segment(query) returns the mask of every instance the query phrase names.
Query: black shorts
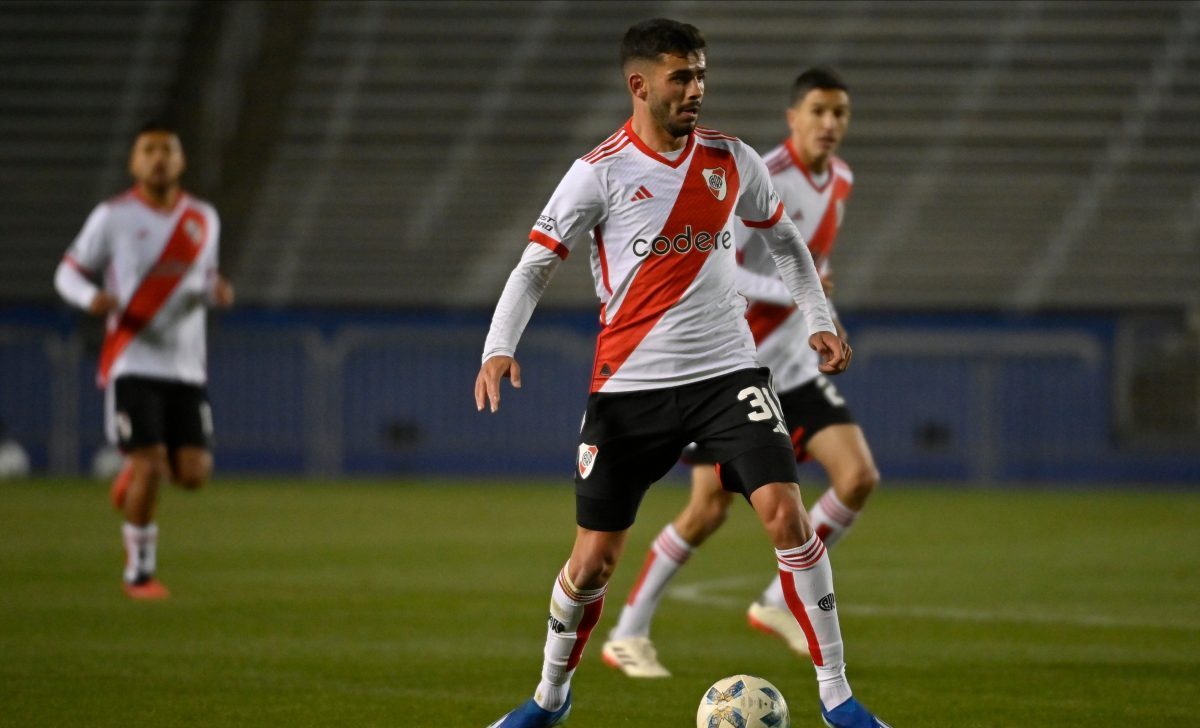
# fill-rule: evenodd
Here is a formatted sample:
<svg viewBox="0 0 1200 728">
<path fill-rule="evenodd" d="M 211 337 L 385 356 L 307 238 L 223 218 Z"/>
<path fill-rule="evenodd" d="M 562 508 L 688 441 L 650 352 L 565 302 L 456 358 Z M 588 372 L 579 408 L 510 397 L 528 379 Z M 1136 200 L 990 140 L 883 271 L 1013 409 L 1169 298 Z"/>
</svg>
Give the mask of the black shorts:
<svg viewBox="0 0 1200 728">
<path fill-rule="evenodd" d="M 779 397 L 788 426 L 797 463 L 810 460 L 811 456 L 807 451 L 807 443 L 817 433 L 830 426 L 840 424 L 856 424 L 852 414 L 834 385 L 825 375 L 819 375 L 815 379 L 782 393 Z M 713 454 L 695 442 L 685 447 L 681 459 L 687 464 L 712 464 L 720 462 Z"/>
<path fill-rule="evenodd" d="M 747 369 L 695 383 L 670 388 L 624 393 L 591 393 L 580 435 L 575 478 L 578 525 L 596 531 L 621 531 L 631 526 L 645 491 L 668 472 L 678 460 L 680 451 L 688 442 L 700 442 L 721 466 L 722 481 L 727 489 L 747 495 L 765 483 L 796 481 L 792 449 L 779 402 L 771 388 L 767 368 Z"/>
<path fill-rule="evenodd" d="M 163 444 L 170 449 L 187 446 L 212 449 L 212 415 L 205 387 L 182 382 L 137 376 L 123 376 L 116 379 L 111 386 L 108 429 L 110 439 L 124 452 L 143 447 Z"/>
</svg>

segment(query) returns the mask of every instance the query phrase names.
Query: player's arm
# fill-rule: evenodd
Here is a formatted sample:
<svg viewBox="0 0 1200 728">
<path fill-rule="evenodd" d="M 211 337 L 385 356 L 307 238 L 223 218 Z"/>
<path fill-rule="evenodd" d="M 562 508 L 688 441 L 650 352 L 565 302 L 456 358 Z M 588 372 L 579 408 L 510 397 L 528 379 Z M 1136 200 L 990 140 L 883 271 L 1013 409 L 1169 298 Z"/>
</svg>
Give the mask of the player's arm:
<svg viewBox="0 0 1200 728">
<path fill-rule="evenodd" d="M 482 411 L 486 403 L 494 413 L 499 409 L 501 379 L 509 377 L 514 387 L 520 388 L 520 368 L 514 357 L 518 341 L 555 271 L 577 240 L 587 239 L 587 233 L 604 220 L 607 213 L 607 196 L 592 166 L 578 159 L 558 185 L 530 234 L 530 242 L 508 279 L 494 313 L 482 356 L 482 365 L 476 380 L 474 393 L 477 410 Z"/>
<path fill-rule="evenodd" d="M 805 318 L 810 333 L 809 344 L 821 357 L 820 371 L 835 375 L 845 370 L 849 363 L 850 349 L 837 335 L 814 262 L 805 242 L 791 219 L 783 213 L 783 208 L 761 157 L 749 147 L 743 146 L 744 188 L 738 203 L 737 213 L 746 225 L 760 233 L 793 300 Z"/>
<path fill-rule="evenodd" d="M 740 294 L 753 301 L 758 301 L 781 306 L 794 306 L 794 300 L 788 288 L 779 277 L 765 275 L 751 271 L 740 265 L 736 268 L 735 279 L 736 286 Z"/>
<path fill-rule="evenodd" d="M 809 345 L 820 354 L 822 361 L 818 368 L 824 373 L 835 374 L 843 372 L 848 366 L 852 352 L 849 346 L 839 335 L 810 252 L 798 230 L 790 219 L 784 216 L 771 228 L 764 230 L 764 236 L 781 277 L 806 321 L 810 334 Z"/>
<path fill-rule="evenodd" d="M 203 295 L 204 303 L 211 308 L 230 308 L 235 302 L 235 291 L 231 282 L 219 273 L 219 254 L 221 223 L 219 216 L 215 209 L 210 208 L 212 229 L 210 233 L 211 239 L 208 245 L 207 257 L 205 261 L 205 277 Z"/>
<path fill-rule="evenodd" d="M 104 290 L 93 282 L 92 278 L 107 265 L 108 259 L 105 230 L 108 212 L 104 204 L 94 209 L 81 231 L 58 265 L 54 279 L 55 287 L 60 296 L 68 303 L 93 315 L 100 316 L 108 314 L 120 306 L 116 296 Z"/>
<path fill-rule="evenodd" d="M 490 405 L 490 412 L 496 412 L 500 406 L 500 380 L 508 376 L 515 388 L 521 387 L 520 368 L 514 357 L 516 346 L 534 310 L 562 259 L 555 252 L 540 244 L 530 243 L 526 248 L 519 263 L 510 274 L 494 313 L 484 348 L 481 368 L 475 384 L 475 399 L 478 411 L 483 411 L 485 404 Z"/>
<path fill-rule="evenodd" d="M 215 308 L 229 308 L 233 306 L 235 299 L 235 290 L 232 283 L 218 273 L 214 273 L 209 295 L 209 305 Z"/>
</svg>

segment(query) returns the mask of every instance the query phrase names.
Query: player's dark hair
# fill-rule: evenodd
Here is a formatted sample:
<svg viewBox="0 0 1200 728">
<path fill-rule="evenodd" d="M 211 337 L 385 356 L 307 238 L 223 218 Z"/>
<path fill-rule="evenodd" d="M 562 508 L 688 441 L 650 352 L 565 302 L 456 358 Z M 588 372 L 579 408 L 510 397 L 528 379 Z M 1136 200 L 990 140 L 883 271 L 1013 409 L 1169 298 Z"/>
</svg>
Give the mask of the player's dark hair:
<svg viewBox="0 0 1200 728">
<path fill-rule="evenodd" d="M 623 38 L 620 49 L 620 63 L 623 69 L 630 61 L 637 59 L 657 60 L 659 55 L 664 53 L 685 57 L 706 48 L 706 42 L 701 32 L 693 25 L 663 18 L 656 18 L 637 23 L 628 29 Z"/>
<path fill-rule="evenodd" d="M 174 125 L 158 119 L 145 122 L 139 129 L 134 136 L 134 141 L 143 134 L 150 133 L 166 133 L 179 136 L 178 128 Z"/>
<path fill-rule="evenodd" d="M 812 89 L 831 90 L 841 90 L 849 93 L 849 87 L 837 72 L 831 68 L 822 66 L 810 68 L 799 75 L 792 85 L 790 105 L 794 105 L 805 97 Z"/>
</svg>

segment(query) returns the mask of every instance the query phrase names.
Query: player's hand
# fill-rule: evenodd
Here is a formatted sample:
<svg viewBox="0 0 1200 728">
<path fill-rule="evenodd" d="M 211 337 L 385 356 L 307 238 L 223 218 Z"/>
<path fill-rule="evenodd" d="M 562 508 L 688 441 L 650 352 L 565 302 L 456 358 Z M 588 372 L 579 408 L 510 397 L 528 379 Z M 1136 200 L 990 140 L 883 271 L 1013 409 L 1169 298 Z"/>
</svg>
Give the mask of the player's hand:
<svg viewBox="0 0 1200 728">
<path fill-rule="evenodd" d="M 225 278 L 218 275 L 214 284 L 212 292 L 212 301 L 214 306 L 220 308 L 228 308 L 233 305 L 235 298 L 234 286 Z"/>
<path fill-rule="evenodd" d="M 103 316 L 115 310 L 119 307 L 119 301 L 115 296 L 105 291 L 101 290 L 96 293 L 88 307 L 87 312 L 92 315 L 99 316 Z"/>
<path fill-rule="evenodd" d="M 490 404 L 490 410 L 493 414 L 499 409 L 500 399 L 500 382 L 502 378 L 509 377 L 514 388 L 521 388 L 520 369 L 519 365 L 514 358 L 507 356 L 492 356 L 484 362 L 477 377 L 475 385 L 475 399 L 478 411 L 483 411 L 485 404 Z"/>
<path fill-rule="evenodd" d="M 848 368 L 852 355 L 852 350 L 847 342 L 830 332 L 820 331 L 809 337 L 809 345 L 820 355 L 821 363 L 818 368 L 823 373 L 833 375 L 842 373 Z"/>
</svg>

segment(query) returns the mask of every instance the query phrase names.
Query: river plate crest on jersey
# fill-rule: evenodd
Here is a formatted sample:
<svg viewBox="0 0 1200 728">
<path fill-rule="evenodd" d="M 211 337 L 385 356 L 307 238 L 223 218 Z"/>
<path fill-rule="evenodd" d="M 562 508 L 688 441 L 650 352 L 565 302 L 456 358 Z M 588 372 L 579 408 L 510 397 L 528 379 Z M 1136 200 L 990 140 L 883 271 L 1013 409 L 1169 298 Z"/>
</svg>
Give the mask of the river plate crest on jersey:
<svg viewBox="0 0 1200 728">
<path fill-rule="evenodd" d="M 725 170 L 719 167 L 717 168 L 707 168 L 702 170 L 702 174 L 709 189 L 718 201 L 723 201 L 727 193 Z"/>
</svg>

